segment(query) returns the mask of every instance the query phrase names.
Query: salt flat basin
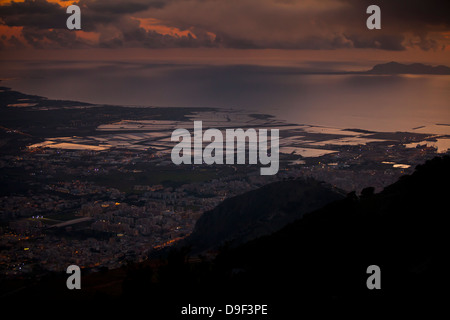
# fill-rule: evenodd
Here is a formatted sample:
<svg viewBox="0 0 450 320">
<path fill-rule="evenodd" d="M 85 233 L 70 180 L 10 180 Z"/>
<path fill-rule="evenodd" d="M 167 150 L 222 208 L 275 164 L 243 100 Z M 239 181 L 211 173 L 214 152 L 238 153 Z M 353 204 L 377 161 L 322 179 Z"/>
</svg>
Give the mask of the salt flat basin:
<svg viewBox="0 0 450 320">
<path fill-rule="evenodd" d="M 9 104 L 6 106 L 11 107 L 32 107 L 37 105 L 37 103 L 17 103 L 15 104 Z"/>
<path fill-rule="evenodd" d="M 131 130 L 143 130 L 147 131 L 152 130 L 156 131 L 157 130 L 170 130 L 173 128 L 178 126 L 180 122 L 176 121 L 164 120 L 122 120 L 114 123 L 99 125 L 97 128 L 98 131 L 108 131 Z"/>
<path fill-rule="evenodd" d="M 405 164 L 398 164 L 394 162 L 383 161 L 382 163 L 384 164 L 388 164 L 393 166 L 393 168 L 399 168 L 406 169 L 411 167 L 411 165 Z"/>
<path fill-rule="evenodd" d="M 432 147 L 437 148 L 437 152 L 439 153 L 443 153 L 447 152 L 450 148 L 450 138 L 436 138 L 436 141 L 425 141 L 410 143 L 404 145 L 408 148 L 416 148 L 417 146 L 421 146 L 425 145 L 428 147 Z"/>
<path fill-rule="evenodd" d="M 307 163 L 303 160 L 292 160 L 294 161 L 289 161 L 289 165 L 300 165 L 305 164 Z"/>
<path fill-rule="evenodd" d="M 450 135 L 450 124 L 440 123 L 442 124 L 438 124 L 424 125 L 417 128 L 413 128 L 412 132 L 418 133 L 433 134 L 446 135 Z"/>
<path fill-rule="evenodd" d="M 32 148 L 43 147 L 58 149 L 79 150 L 89 150 L 100 151 L 109 149 L 111 147 L 108 145 L 102 145 L 104 146 L 96 145 L 92 145 L 73 143 L 66 143 L 68 142 L 59 143 L 55 141 L 51 140 L 49 140 L 44 142 L 35 144 L 28 146 L 28 148 Z"/>
</svg>

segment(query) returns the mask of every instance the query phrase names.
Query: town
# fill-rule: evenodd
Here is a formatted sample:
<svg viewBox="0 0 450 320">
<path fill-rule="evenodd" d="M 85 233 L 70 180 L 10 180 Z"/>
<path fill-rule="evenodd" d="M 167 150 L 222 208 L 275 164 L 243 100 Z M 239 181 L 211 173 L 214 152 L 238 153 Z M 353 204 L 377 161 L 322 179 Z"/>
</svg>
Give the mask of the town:
<svg viewBox="0 0 450 320">
<path fill-rule="evenodd" d="M 157 155 L 152 152 L 138 152 L 120 149 L 101 151 L 41 148 L 24 150 L 21 156 L 1 155 L 0 168 L 8 170 L 15 195 L 0 196 L 0 205 L 2 218 L 0 244 L 2 251 L 0 257 L 0 272 L 6 276 L 11 276 L 62 270 L 72 263 L 92 271 L 108 268 L 113 269 L 130 262 L 145 260 L 154 251 L 173 244 L 189 235 L 202 213 L 213 208 L 226 198 L 254 189 L 276 180 L 310 177 L 330 184 L 345 191 L 360 191 L 370 185 L 378 190 L 395 181 L 425 159 L 433 158 L 437 149 L 429 147 L 407 148 L 400 145 L 389 146 L 374 143 L 359 146 L 339 146 L 340 152 L 293 161 L 291 155 L 283 155 L 280 172 L 273 176 L 260 176 L 256 166 L 209 165 L 191 166 L 187 170 L 171 163 L 169 155 Z M 19 195 L 20 191 L 12 182 L 16 179 L 30 186 Z M 407 163 L 408 165 L 398 166 L 394 163 Z M 159 177 L 157 172 L 164 172 Z"/>
<path fill-rule="evenodd" d="M 261 187 L 272 182 L 289 179 L 315 179 L 341 191 L 359 196 L 365 188 L 378 192 L 404 175 L 412 172 L 416 166 L 439 154 L 448 153 L 448 135 L 427 133 L 428 127 L 417 128 L 416 132 L 374 132 L 358 129 L 344 129 L 285 123 L 268 115 L 229 110 L 189 108 L 139 108 L 91 105 L 74 101 L 56 101 L 12 91 L 2 86 L 0 103 L 5 116 L 0 131 L 0 249 L 0 277 L 41 277 L 51 272 L 64 272 L 69 265 L 78 265 L 86 272 L 114 269 L 147 259 L 161 250 L 176 244 L 191 234 L 199 217 L 226 199 Z M 171 140 L 171 133 L 178 128 L 189 128 L 197 120 L 203 120 L 203 127 L 224 130 L 234 128 L 268 130 L 279 129 L 279 171 L 273 175 L 261 175 L 258 163 L 239 164 L 206 162 L 177 165 L 172 162 L 171 151 L 177 143 Z M 58 120 L 48 116 L 49 112 L 60 114 Z M 437 124 L 439 131 L 444 132 L 447 126 Z"/>
</svg>

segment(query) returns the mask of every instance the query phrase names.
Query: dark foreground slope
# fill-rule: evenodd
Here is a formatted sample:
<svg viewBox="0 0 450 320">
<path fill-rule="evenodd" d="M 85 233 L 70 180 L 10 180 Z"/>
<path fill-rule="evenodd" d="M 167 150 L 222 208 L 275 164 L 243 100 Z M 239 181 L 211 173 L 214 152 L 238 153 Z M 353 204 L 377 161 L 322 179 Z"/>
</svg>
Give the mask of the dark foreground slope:
<svg viewBox="0 0 450 320">
<path fill-rule="evenodd" d="M 379 194 L 369 194 L 358 198 L 350 194 L 347 198 L 332 203 L 294 222 L 274 234 L 257 239 L 233 249 L 224 248 L 213 262 L 187 263 L 184 251 L 173 252 L 169 260 L 169 264 L 157 270 L 157 281 L 142 282 L 144 271 L 137 271 L 125 281 L 124 297 L 151 297 L 156 300 L 163 293 L 172 296 L 169 305 L 179 306 L 190 303 L 217 304 L 248 303 L 268 303 L 275 314 L 297 312 L 307 306 L 365 305 L 374 308 L 404 302 L 409 305 L 422 304 L 432 301 L 438 302 L 442 297 L 443 282 L 447 274 L 449 194 L 450 168 L 450 156 L 441 158 L 436 158 L 417 168 L 412 176 L 405 176 Z M 367 269 L 371 264 L 381 267 L 381 290 L 369 290 L 366 285 Z"/>
<path fill-rule="evenodd" d="M 226 243 L 231 246 L 244 243 L 264 235 L 272 233 L 308 213 L 318 209 L 329 203 L 344 198 L 344 193 L 328 185 L 312 179 L 303 180 L 299 179 L 280 182 L 274 182 L 263 187 L 226 200 L 212 210 L 204 213 L 197 222 L 194 231 L 187 241 L 194 251 L 200 251 L 208 249 L 214 249 Z"/>
<path fill-rule="evenodd" d="M 232 277 L 239 284 L 247 282 L 249 287 L 268 288 L 268 296 L 277 299 L 273 292 L 283 293 L 289 301 L 288 288 L 295 288 L 298 299 L 326 302 L 335 301 L 376 302 L 415 301 L 438 300 L 442 293 L 443 281 L 448 270 L 447 256 L 449 239 L 449 205 L 450 157 L 436 158 L 417 168 L 413 175 L 404 177 L 380 193 L 359 198 L 351 195 L 344 200 L 335 202 L 297 221 L 272 235 L 246 244 L 219 257 L 228 268 L 243 268 L 240 277 Z M 366 284 L 367 277 L 366 270 L 369 265 L 378 265 L 381 269 L 381 290 L 368 290 Z"/>
</svg>

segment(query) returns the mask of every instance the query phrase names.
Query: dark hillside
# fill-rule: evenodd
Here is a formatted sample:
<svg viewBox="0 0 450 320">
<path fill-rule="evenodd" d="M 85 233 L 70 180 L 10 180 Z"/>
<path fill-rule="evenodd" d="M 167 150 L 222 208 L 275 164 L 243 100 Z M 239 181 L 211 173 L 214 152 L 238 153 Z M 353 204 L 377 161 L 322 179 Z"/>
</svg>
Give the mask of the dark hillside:
<svg viewBox="0 0 450 320">
<path fill-rule="evenodd" d="M 300 218 L 305 214 L 318 209 L 331 202 L 344 198 L 343 192 L 312 179 L 306 180 L 295 180 L 272 183 L 261 188 L 226 200 L 212 210 L 203 214 L 197 222 L 195 229 L 187 242 L 196 250 L 215 249 L 219 246 L 227 243 L 234 246 L 276 231 L 293 221 Z"/>
</svg>

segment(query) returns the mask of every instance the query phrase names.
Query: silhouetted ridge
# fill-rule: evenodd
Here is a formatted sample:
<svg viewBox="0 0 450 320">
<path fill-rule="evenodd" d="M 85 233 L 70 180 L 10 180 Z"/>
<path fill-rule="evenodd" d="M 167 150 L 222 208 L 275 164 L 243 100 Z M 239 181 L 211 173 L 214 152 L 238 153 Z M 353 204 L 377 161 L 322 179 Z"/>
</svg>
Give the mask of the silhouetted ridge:
<svg viewBox="0 0 450 320">
<path fill-rule="evenodd" d="M 436 66 L 432 66 L 419 63 L 407 64 L 403 64 L 396 62 L 390 62 L 388 63 L 375 65 L 372 69 L 368 71 L 368 73 L 379 74 L 425 74 L 446 75 L 450 75 L 450 68 L 446 66 L 442 65 Z"/>
<path fill-rule="evenodd" d="M 406 303 L 410 306 L 437 301 L 441 295 L 442 283 L 448 272 L 448 201 L 450 174 L 450 156 L 436 158 L 417 168 L 411 176 L 405 176 L 379 193 L 374 195 L 369 187 L 360 198 L 353 192 L 343 199 L 333 202 L 318 210 L 307 214 L 273 234 L 261 237 L 234 248 L 223 246 L 213 262 L 201 258 L 199 262 L 188 262 L 186 251 L 174 250 L 168 264 L 156 271 L 161 275 L 151 291 L 141 282 L 126 293 L 135 298 L 136 291 L 146 297 L 182 291 L 189 287 L 189 298 L 181 297 L 177 301 L 203 301 L 207 303 L 255 303 L 268 302 L 274 318 L 281 319 L 294 315 L 311 306 L 318 306 L 320 311 L 328 306 L 367 307 L 378 308 Z M 292 185 L 292 181 L 284 181 L 254 192 L 270 196 L 272 200 L 283 195 Z M 381 290 L 368 290 L 366 283 L 368 278 L 367 267 L 377 265 L 381 270 Z M 227 201 L 239 207 L 238 199 L 248 201 L 253 197 L 247 195 Z M 280 210 L 276 203 L 267 207 L 267 212 Z"/>
<path fill-rule="evenodd" d="M 214 248 L 225 243 L 236 245 L 278 230 L 287 224 L 299 218 L 304 214 L 322 207 L 326 204 L 344 198 L 344 193 L 330 186 L 312 179 L 304 180 L 295 180 L 272 183 L 263 187 L 226 200 L 214 209 L 203 214 L 198 221 L 192 234 L 188 240 L 189 244 L 193 246 L 195 250 L 201 250 Z"/>
<path fill-rule="evenodd" d="M 446 156 L 441 158 L 436 158 L 417 168 L 411 176 L 405 176 L 378 194 L 359 198 L 354 194 L 350 194 L 346 199 L 334 202 L 317 211 L 309 214 L 269 236 L 258 239 L 224 253 L 218 260 L 229 268 L 242 270 L 239 278 L 231 277 L 238 282 L 250 281 L 252 286 L 258 286 L 258 278 L 270 292 L 282 291 L 284 286 L 296 286 L 298 290 L 297 295 L 307 299 L 314 297 L 322 301 L 354 299 L 361 301 L 392 301 L 419 300 L 423 302 L 433 297 L 438 298 L 442 279 L 447 273 L 448 229 L 448 202 L 450 171 L 450 157 Z M 368 290 L 366 286 L 367 275 L 366 270 L 369 265 L 379 265 L 382 272 L 382 290 Z"/>
</svg>

